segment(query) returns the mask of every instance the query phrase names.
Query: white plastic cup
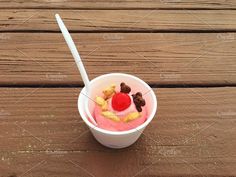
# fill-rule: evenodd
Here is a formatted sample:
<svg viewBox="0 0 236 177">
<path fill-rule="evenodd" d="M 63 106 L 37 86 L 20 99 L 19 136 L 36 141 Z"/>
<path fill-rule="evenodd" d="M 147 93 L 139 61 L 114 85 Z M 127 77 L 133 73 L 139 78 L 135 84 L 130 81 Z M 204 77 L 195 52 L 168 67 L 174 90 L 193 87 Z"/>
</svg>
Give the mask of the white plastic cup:
<svg viewBox="0 0 236 177">
<path fill-rule="evenodd" d="M 78 98 L 78 109 L 81 116 L 83 120 L 90 129 L 92 133 L 96 140 L 102 144 L 107 147 L 114 148 L 124 148 L 129 146 L 133 144 L 140 136 L 145 128 L 151 121 L 154 117 L 157 109 L 157 100 L 154 92 L 151 87 L 142 80 L 134 76 L 128 74 L 118 73 L 112 73 L 103 75 L 97 77 L 90 81 L 90 89 L 91 93 L 85 97 L 86 92 L 85 88 L 82 89 L 80 94 Z M 99 128 L 90 122 L 88 114 L 85 112 L 91 112 L 90 116 L 93 115 L 95 104 L 94 100 L 96 96 L 101 95 L 102 90 L 106 87 L 112 84 L 118 85 L 122 82 L 124 82 L 131 87 L 133 93 L 140 92 L 142 93 L 144 98 L 146 102 L 146 106 L 148 115 L 147 119 L 144 123 L 137 127 L 133 129 L 125 131 L 111 131 Z"/>
</svg>

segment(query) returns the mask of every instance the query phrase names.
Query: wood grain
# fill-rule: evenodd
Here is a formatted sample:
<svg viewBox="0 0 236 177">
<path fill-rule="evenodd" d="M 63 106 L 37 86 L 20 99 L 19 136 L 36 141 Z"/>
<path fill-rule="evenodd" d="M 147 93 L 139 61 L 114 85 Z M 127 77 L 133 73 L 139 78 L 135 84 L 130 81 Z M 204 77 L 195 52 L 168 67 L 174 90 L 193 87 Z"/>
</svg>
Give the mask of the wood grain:
<svg viewBox="0 0 236 177">
<path fill-rule="evenodd" d="M 139 8 L 143 9 L 145 8 L 174 9 L 178 8 L 201 9 L 205 8 L 206 9 L 231 9 L 236 8 L 236 4 L 234 0 L 226 0 L 228 1 L 218 0 L 213 1 L 207 0 L 198 1 L 192 0 L 177 0 L 173 1 L 169 0 L 159 0 L 161 1 L 153 0 L 146 1 L 128 0 L 105 0 L 107 1 L 101 0 L 76 0 L 78 1 L 71 0 L 61 1 L 57 0 L 52 1 L 44 0 L 37 0 L 25 2 L 24 0 L 20 0 L 8 1 L 0 1 L 0 8 L 44 8 L 49 9 L 62 8 L 75 9 L 73 8 L 84 9 L 122 9 L 130 9 L 135 8 L 133 9 Z"/>
<path fill-rule="evenodd" d="M 236 52 L 235 48 L 236 44 L 235 37 L 235 33 L 173 33 L 162 33 L 158 34 L 152 33 L 148 34 L 142 33 L 129 34 L 123 33 L 102 33 L 96 34 L 90 33 L 88 34 L 72 34 L 91 79 L 100 75 L 112 72 L 122 72 L 136 75 L 151 84 L 168 85 L 174 85 L 178 84 L 182 85 L 232 85 L 236 84 L 236 66 L 235 62 Z M 81 85 L 82 82 L 74 61 L 67 47 L 61 34 L 41 33 L 5 33 L 1 35 L 0 44 L 0 84 L 3 85 L 64 85 Z"/>
<path fill-rule="evenodd" d="M 0 31 L 22 31 L 26 30 L 35 31 L 60 31 L 55 21 L 54 14 L 59 13 L 65 22 L 68 28 L 73 31 L 125 31 L 191 31 L 236 31 L 236 19 L 235 21 L 236 11 L 232 10 L 180 10 L 107 10 L 48 10 L 36 9 L 32 10 L 22 9 L 6 9 L 0 11 Z"/>
<path fill-rule="evenodd" d="M 235 119 L 236 111 L 235 107 L 236 101 L 236 88 L 224 87 L 226 88 L 164 88 L 154 89 L 158 98 L 158 112 L 156 116 L 137 143 L 128 148 L 120 150 L 107 149 L 96 142 L 79 116 L 76 103 L 80 88 L 0 88 L 0 120 L 0 150 L 0 168 L 2 176 L 63 176 L 67 177 L 78 176 L 147 176 L 236 176 L 235 166 L 236 162 L 235 158 L 236 154 L 235 145 L 236 123 Z"/>
<path fill-rule="evenodd" d="M 150 0 L 146 1 L 124 0 L 117 1 L 93 0 L 62 0 L 40 0 L 29 1 L 17 0 L 11 1 L 5 0 L 0 2 L 0 145 L 0 177 L 49 177 L 61 176 L 65 177 L 84 176 L 109 177 L 166 176 L 236 176 L 236 136 L 236 96 L 236 65 L 235 61 L 236 53 L 236 20 L 236 2 L 232 0 L 201 1 L 185 0 Z M 117 150 L 108 149 L 99 144 L 93 137 L 78 113 L 77 106 L 77 99 L 81 88 L 76 86 L 82 86 L 82 82 L 72 57 L 60 33 L 54 17 L 54 13 L 59 13 L 70 30 L 80 52 L 91 79 L 102 74 L 114 72 L 122 72 L 136 75 L 154 86 L 189 87 L 193 88 L 154 88 L 155 92 L 158 98 L 158 112 L 153 120 L 139 140 L 132 146 L 125 149 Z M 208 87 L 206 86 L 225 86 L 223 87 Z M 196 88 L 201 85 L 207 88 Z M 51 86 L 56 88 L 43 88 Z M 71 88 L 58 88 L 62 86 Z"/>
</svg>

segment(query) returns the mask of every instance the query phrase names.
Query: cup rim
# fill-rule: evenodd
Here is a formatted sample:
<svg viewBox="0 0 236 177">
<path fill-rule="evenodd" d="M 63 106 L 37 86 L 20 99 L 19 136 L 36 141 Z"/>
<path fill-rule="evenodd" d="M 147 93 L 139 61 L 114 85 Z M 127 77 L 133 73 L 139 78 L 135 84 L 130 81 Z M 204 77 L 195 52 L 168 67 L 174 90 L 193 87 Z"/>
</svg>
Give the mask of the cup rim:
<svg viewBox="0 0 236 177">
<path fill-rule="evenodd" d="M 91 83 L 96 81 L 97 80 L 110 75 L 122 75 L 126 77 L 130 77 L 140 82 L 145 85 L 149 90 L 150 88 L 149 94 L 151 94 L 154 99 L 154 103 L 153 101 L 154 106 L 152 107 L 154 107 L 149 116 L 150 118 L 148 119 L 143 123 L 137 127 L 129 130 L 121 131 L 112 131 L 103 129 L 96 126 L 89 121 L 86 116 L 85 110 L 84 109 L 84 113 L 80 110 L 82 109 L 79 103 L 79 101 L 82 95 L 81 92 L 85 91 L 85 87 L 81 90 L 79 95 L 78 98 L 77 104 L 80 115 L 84 122 L 91 128 L 99 132 L 104 134 L 115 135 L 124 135 L 129 134 L 140 131 L 141 132 L 143 128 L 144 128 L 151 122 L 155 115 L 157 110 L 157 98 L 152 88 L 145 82 L 141 79 L 135 76 L 129 74 L 121 73 L 110 73 L 108 74 L 104 74 L 99 76 L 95 78 L 90 81 Z"/>
</svg>

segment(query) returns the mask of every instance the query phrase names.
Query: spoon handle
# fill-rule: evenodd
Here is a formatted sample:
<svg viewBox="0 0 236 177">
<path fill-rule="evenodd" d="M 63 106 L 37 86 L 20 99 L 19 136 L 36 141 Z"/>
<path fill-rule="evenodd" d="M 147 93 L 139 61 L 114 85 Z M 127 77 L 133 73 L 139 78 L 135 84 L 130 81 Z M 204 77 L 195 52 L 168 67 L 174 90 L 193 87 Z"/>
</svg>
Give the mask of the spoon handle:
<svg viewBox="0 0 236 177">
<path fill-rule="evenodd" d="M 80 72 L 83 82 L 84 82 L 87 93 L 89 93 L 89 79 L 85 69 L 82 61 L 72 38 L 63 22 L 59 15 L 60 14 L 56 14 L 55 16 L 58 24 L 65 40 L 75 60 L 77 66 Z"/>
</svg>

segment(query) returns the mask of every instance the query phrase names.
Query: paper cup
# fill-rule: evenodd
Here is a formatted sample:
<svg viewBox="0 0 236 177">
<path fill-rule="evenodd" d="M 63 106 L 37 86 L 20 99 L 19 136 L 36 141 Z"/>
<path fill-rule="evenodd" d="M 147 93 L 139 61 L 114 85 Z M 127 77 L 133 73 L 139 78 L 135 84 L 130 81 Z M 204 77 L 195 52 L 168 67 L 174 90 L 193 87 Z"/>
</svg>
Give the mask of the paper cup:
<svg viewBox="0 0 236 177">
<path fill-rule="evenodd" d="M 83 88 L 78 98 L 78 109 L 81 116 L 83 120 L 90 129 L 95 138 L 102 144 L 107 147 L 114 148 L 122 148 L 127 147 L 134 143 L 140 136 L 145 128 L 151 121 L 154 117 L 157 109 L 157 100 L 155 94 L 150 86 L 140 79 L 134 76 L 128 74 L 118 73 L 112 73 L 108 74 L 102 75 L 90 81 L 90 94 L 86 95 L 85 87 Z M 94 100 L 96 96 L 101 95 L 101 91 L 107 86 L 112 85 L 110 84 L 120 85 L 121 81 L 127 83 L 131 88 L 133 93 L 140 92 L 142 93 L 144 98 L 146 101 L 146 106 L 148 115 L 147 119 L 144 123 L 137 127 L 133 129 L 125 131 L 111 131 L 99 128 L 93 124 L 89 120 L 89 116 L 93 116 L 93 112 L 94 110 L 95 104 Z"/>
</svg>

